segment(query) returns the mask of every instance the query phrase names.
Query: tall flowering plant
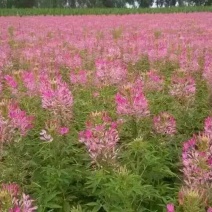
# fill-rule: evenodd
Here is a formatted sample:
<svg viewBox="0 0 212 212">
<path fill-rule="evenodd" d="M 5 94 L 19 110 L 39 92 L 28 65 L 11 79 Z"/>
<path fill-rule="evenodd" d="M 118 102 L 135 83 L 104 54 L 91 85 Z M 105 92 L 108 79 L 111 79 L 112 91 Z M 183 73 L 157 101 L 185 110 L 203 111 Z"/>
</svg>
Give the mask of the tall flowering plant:
<svg viewBox="0 0 212 212">
<path fill-rule="evenodd" d="M 143 92 L 143 82 L 140 80 L 142 79 L 138 79 L 133 83 L 129 83 L 123 86 L 116 95 L 115 98 L 117 110 L 117 113 L 121 115 L 125 115 L 134 116 L 140 118 L 147 116 L 150 112 L 149 111 L 148 101 L 145 96 Z"/>
<path fill-rule="evenodd" d="M 41 88 L 40 88 L 42 103 L 42 107 L 47 110 L 52 114 L 52 120 L 55 120 L 55 123 L 57 123 L 57 125 L 55 128 L 59 134 L 66 134 L 64 133 L 69 131 L 67 129 L 69 125 L 72 118 L 73 97 L 72 94 L 71 90 L 69 88 L 68 84 L 62 81 L 60 77 L 58 77 L 52 80 L 47 77 L 45 80 L 45 77 L 41 83 Z"/>
<path fill-rule="evenodd" d="M 115 97 L 116 106 L 117 114 L 122 115 L 120 116 L 128 117 L 131 119 L 132 123 L 133 136 L 137 138 L 138 133 L 138 129 L 137 125 L 138 121 L 147 116 L 150 114 L 148 101 L 145 96 L 143 92 L 143 83 L 141 79 L 137 79 L 134 83 L 129 83 L 121 87 L 121 88 L 118 92 Z"/>
<path fill-rule="evenodd" d="M 6 100 L 1 102 L 0 107 L 0 149 L 2 152 L 3 145 L 7 143 L 7 144 L 11 142 L 14 139 L 19 138 L 23 136 L 26 136 L 28 132 L 33 126 L 33 121 L 34 117 L 32 116 L 27 115 L 26 111 L 21 110 L 17 103 L 16 102 L 6 101 Z"/>
<path fill-rule="evenodd" d="M 186 142 L 184 143 L 182 157 L 183 166 L 184 182 L 189 186 L 207 186 L 208 183 L 211 184 L 212 176 L 212 138 L 208 135 L 203 133 L 196 136 L 195 136 Z"/>
<path fill-rule="evenodd" d="M 182 76 L 184 77 L 176 76 L 176 75 L 172 77 L 170 88 L 170 94 L 179 100 L 183 102 L 189 102 L 194 100 L 196 92 L 196 83 L 193 77 L 189 76 Z"/>
<path fill-rule="evenodd" d="M 177 132 L 176 127 L 176 121 L 174 117 L 170 114 L 167 112 L 161 112 L 161 113 L 153 117 L 153 119 L 154 129 L 156 133 L 164 135 L 173 135 Z"/>
<path fill-rule="evenodd" d="M 91 113 L 86 124 L 86 128 L 85 130 L 80 132 L 79 135 L 79 141 L 85 145 L 88 151 L 90 156 L 95 163 L 100 164 L 114 164 L 115 162 L 114 163 L 116 156 L 117 149 L 116 145 L 119 140 L 119 136 L 117 128 L 118 127 L 118 123 L 113 121 L 112 120 L 110 116 L 105 112 L 98 112 L 94 113 Z"/>
<path fill-rule="evenodd" d="M 145 91 L 160 91 L 162 90 L 164 85 L 164 81 L 163 77 L 159 74 L 157 70 L 151 70 L 146 73 L 145 78 L 144 87 Z"/>
<path fill-rule="evenodd" d="M 212 188 L 212 129 L 212 118 L 209 117 L 205 119 L 204 131 L 194 136 L 183 144 L 182 161 L 183 167 L 182 172 L 183 170 L 183 176 L 184 184 L 182 188 L 179 193 L 179 207 L 182 211 L 205 212 L 205 211 L 209 212 L 212 210 L 210 206 L 212 205 L 212 194 L 211 196 Z"/>
</svg>

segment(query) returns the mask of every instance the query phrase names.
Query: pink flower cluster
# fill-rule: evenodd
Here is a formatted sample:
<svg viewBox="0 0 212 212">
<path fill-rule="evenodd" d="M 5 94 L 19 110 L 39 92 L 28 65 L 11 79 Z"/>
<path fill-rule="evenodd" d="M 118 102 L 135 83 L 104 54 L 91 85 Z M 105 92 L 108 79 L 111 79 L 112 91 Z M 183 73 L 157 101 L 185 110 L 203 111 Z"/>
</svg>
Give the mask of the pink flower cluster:
<svg viewBox="0 0 212 212">
<path fill-rule="evenodd" d="M 34 117 L 32 116 L 28 116 L 25 111 L 21 110 L 17 103 L 13 102 L 8 103 L 7 105 L 6 101 L 4 105 L 2 105 L 2 110 L 0 110 L 0 142 L 1 144 L 8 143 L 17 136 L 25 136 L 28 132 L 33 126 L 32 124 Z"/>
<path fill-rule="evenodd" d="M 184 176 L 184 180 L 187 185 L 195 186 L 199 186 L 200 185 L 205 187 L 207 185 L 211 183 L 212 179 L 212 117 L 207 117 L 205 120 L 204 128 L 204 132 L 199 134 L 200 135 L 195 135 L 189 140 L 184 143 L 183 148 L 182 159 L 184 167 L 183 170 Z"/>
<path fill-rule="evenodd" d="M 176 121 L 174 117 L 170 114 L 167 112 L 161 112 L 159 115 L 155 116 L 154 116 L 153 120 L 154 128 L 155 132 L 161 134 L 166 135 L 173 135 L 177 132 L 176 127 Z"/>
<path fill-rule="evenodd" d="M 102 59 L 98 59 L 95 63 L 96 67 L 95 78 L 97 86 L 98 85 L 116 85 L 122 82 L 126 79 L 127 71 L 126 67 L 124 66 L 120 60 L 116 60 L 112 61 Z"/>
<path fill-rule="evenodd" d="M 42 106 L 44 109 L 48 109 L 54 111 L 54 112 L 62 110 L 71 109 L 73 104 L 73 97 L 71 92 L 67 84 L 60 79 L 60 77 L 57 77 L 57 78 L 51 81 L 52 82 L 47 81 L 50 80 L 47 78 L 46 80 L 41 83 L 41 90 Z"/>
<path fill-rule="evenodd" d="M 94 162 L 100 163 L 104 161 L 105 162 L 107 162 L 111 160 L 114 160 L 116 156 L 116 145 L 119 140 L 119 136 L 117 128 L 117 122 L 113 122 L 111 118 L 109 117 L 107 113 L 103 112 L 98 112 L 100 113 L 93 113 L 90 115 L 86 125 L 86 129 L 85 130 L 80 132 L 79 136 L 79 140 L 80 142 L 85 144 L 90 155 Z"/>
<path fill-rule="evenodd" d="M 17 94 L 18 90 L 18 84 L 16 80 L 13 76 L 7 75 L 5 75 L 4 78 L 9 89 L 11 90 L 12 94 Z"/>
<path fill-rule="evenodd" d="M 21 110 L 18 105 L 17 103 L 13 103 L 9 105 L 8 116 L 9 119 L 11 124 L 14 128 L 19 130 L 20 135 L 25 136 L 29 130 L 33 127 L 32 122 L 34 118 L 33 116 L 28 116 L 25 111 Z"/>
<path fill-rule="evenodd" d="M 180 100 L 190 100 L 194 98 L 195 97 L 196 89 L 196 84 L 194 79 L 190 76 L 179 77 L 177 76 L 173 76 L 172 79 L 170 90 L 170 94 L 175 97 L 179 99 Z"/>
<path fill-rule="evenodd" d="M 77 72 L 78 73 L 72 72 L 70 74 L 70 80 L 72 84 L 77 85 L 85 85 L 87 83 L 88 79 L 88 72 L 84 70 L 81 70 Z"/>
<path fill-rule="evenodd" d="M 212 136 L 212 117 L 208 117 L 205 119 L 204 126 L 204 132 L 208 135 Z"/>
<path fill-rule="evenodd" d="M 117 113 L 121 115 L 129 115 L 134 116 L 140 118 L 144 117 L 148 115 L 149 115 L 149 109 L 148 102 L 143 92 L 143 83 L 140 78 L 133 83 L 129 83 L 121 88 L 117 94 L 116 94 L 115 98 L 117 109 Z"/>
<path fill-rule="evenodd" d="M 57 131 L 62 135 L 68 133 L 68 126 L 70 123 L 72 119 L 72 115 L 73 99 L 72 93 L 69 88 L 68 84 L 64 82 L 59 77 L 49 83 L 48 78 L 41 83 L 43 85 L 41 88 L 42 107 L 50 111 L 52 115 L 52 119 L 57 120 L 58 125 L 57 127 Z"/>
<path fill-rule="evenodd" d="M 33 71 L 29 72 L 26 71 L 22 73 L 22 81 L 24 85 L 27 89 L 27 91 L 28 95 L 33 96 L 38 94 L 39 88 L 39 83 L 37 78 L 36 80 L 36 75 Z"/>
<path fill-rule="evenodd" d="M 33 204 L 34 200 L 31 199 L 30 196 L 25 194 L 26 193 L 21 193 L 19 185 L 14 183 L 9 183 L 11 184 L 2 184 L 1 188 L 0 189 L 0 194 L 1 210 L 11 212 L 32 212 L 37 210 L 37 206 L 34 206 Z"/>
<path fill-rule="evenodd" d="M 159 71 L 153 70 L 149 70 L 151 71 L 147 72 L 145 81 L 144 85 L 145 91 L 161 91 L 163 88 L 164 84 L 164 80 L 162 76 L 157 72 Z"/>
<path fill-rule="evenodd" d="M 212 140 L 211 136 L 203 133 L 196 136 L 195 136 L 186 142 L 184 143 L 182 157 L 184 169 L 183 167 L 184 181 L 188 186 L 192 186 L 207 185 L 207 183 L 211 182 L 212 178 Z"/>
<path fill-rule="evenodd" d="M 179 204 L 183 206 L 185 204 L 190 204 L 190 208 L 192 208 L 192 202 L 188 203 L 189 199 L 193 199 L 197 203 L 196 205 L 200 208 L 207 208 L 207 212 L 211 212 L 212 208 L 208 204 L 212 200 L 210 195 L 212 187 L 211 185 L 212 181 L 212 121 L 212 117 L 205 118 L 204 132 L 195 135 L 190 139 L 183 144 L 182 160 L 183 166 L 184 185 L 179 193 Z M 167 212 L 174 212 L 174 208 L 173 204 L 167 204 Z"/>
</svg>

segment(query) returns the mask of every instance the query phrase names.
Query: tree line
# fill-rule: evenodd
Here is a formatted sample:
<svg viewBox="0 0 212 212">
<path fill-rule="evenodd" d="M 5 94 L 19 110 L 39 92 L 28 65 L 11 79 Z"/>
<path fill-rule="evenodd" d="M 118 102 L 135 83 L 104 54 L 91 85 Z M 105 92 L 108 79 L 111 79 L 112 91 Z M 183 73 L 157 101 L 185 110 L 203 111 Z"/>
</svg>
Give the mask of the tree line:
<svg viewBox="0 0 212 212">
<path fill-rule="evenodd" d="M 0 0 L 0 8 L 31 8 L 35 7 L 42 8 L 62 8 L 66 7 L 75 8 L 93 8 L 97 7 L 98 8 L 102 7 L 115 8 L 121 8 L 126 7 L 127 4 L 132 6 L 130 7 L 143 7 L 145 8 L 153 6 L 160 7 L 182 6 L 188 6 L 193 5 L 197 6 L 204 5 L 202 6 L 208 5 L 212 5 L 212 0 Z"/>
</svg>

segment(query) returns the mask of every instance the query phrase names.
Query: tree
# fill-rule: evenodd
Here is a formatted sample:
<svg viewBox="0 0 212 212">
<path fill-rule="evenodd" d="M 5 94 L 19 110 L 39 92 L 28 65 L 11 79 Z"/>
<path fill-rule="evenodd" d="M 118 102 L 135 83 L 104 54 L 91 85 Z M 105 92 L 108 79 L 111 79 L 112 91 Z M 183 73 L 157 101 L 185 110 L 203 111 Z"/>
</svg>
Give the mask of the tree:
<svg viewBox="0 0 212 212">
<path fill-rule="evenodd" d="M 30 7 L 36 6 L 36 0 L 17 0 L 19 1 L 15 0 L 7 0 L 6 4 L 7 8 L 13 8 L 11 7 L 22 8 L 32 8 Z"/>
<path fill-rule="evenodd" d="M 107 7 L 111 7 L 109 8 L 114 7 L 114 1 L 112 0 L 103 0 L 102 3 L 103 1 L 103 6 Z"/>
</svg>

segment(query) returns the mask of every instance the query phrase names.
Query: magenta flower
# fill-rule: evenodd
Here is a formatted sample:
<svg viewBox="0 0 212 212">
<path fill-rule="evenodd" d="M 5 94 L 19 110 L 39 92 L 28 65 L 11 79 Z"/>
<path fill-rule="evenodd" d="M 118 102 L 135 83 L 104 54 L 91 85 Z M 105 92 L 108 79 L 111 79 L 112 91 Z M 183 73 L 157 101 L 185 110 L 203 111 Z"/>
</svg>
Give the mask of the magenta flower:
<svg viewBox="0 0 212 212">
<path fill-rule="evenodd" d="M 170 114 L 167 112 L 163 112 L 161 113 L 153 118 L 154 128 L 155 132 L 160 134 L 164 134 L 173 135 L 177 132 L 176 127 L 176 121 L 174 117 Z"/>
<path fill-rule="evenodd" d="M 205 133 L 211 136 L 212 136 L 212 117 L 207 117 L 205 120 L 204 125 L 204 129 Z"/>
<path fill-rule="evenodd" d="M 102 112 L 100 113 L 92 113 L 89 118 L 89 120 L 86 125 L 86 129 L 85 130 L 80 132 L 79 135 L 79 140 L 80 142 L 85 144 L 92 160 L 95 162 L 101 163 L 103 161 L 109 162 L 110 160 L 114 160 L 116 156 L 116 145 L 119 140 L 119 134 L 118 136 L 117 126 L 106 113 Z"/>
<path fill-rule="evenodd" d="M 26 112 L 20 109 L 17 103 L 13 102 L 6 102 L 4 106 L 6 107 L 4 111 L 4 118 L 0 113 L 0 138 L 1 148 L 3 147 L 2 145 L 7 143 L 7 144 L 14 140 L 16 138 L 18 138 L 22 136 L 26 136 L 26 135 L 31 128 L 32 130 L 34 117 L 32 116 L 27 115 Z"/>
<path fill-rule="evenodd" d="M 130 83 L 126 86 L 123 86 L 119 92 L 116 95 L 115 99 L 117 107 L 117 113 L 121 115 L 129 115 L 141 118 L 145 116 L 149 115 L 148 101 L 147 100 L 143 93 L 143 84 L 141 80 L 139 79 L 134 82 L 135 83 Z"/>
<path fill-rule="evenodd" d="M 2 189 L 6 191 L 12 196 L 14 196 L 14 197 L 18 195 L 20 191 L 20 189 L 19 185 L 15 183 L 5 184 L 3 182 L 2 186 Z"/>
<path fill-rule="evenodd" d="M 59 130 L 60 135 L 65 135 L 69 133 L 69 128 L 65 127 L 61 127 Z"/>
<path fill-rule="evenodd" d="M 208 212 L 212 212 L 212 207 L 209 207 L 207 211 Z"/>
<path fill-rule="evenodd" d="M 61 107 L 68 108 L 72 107 L 73 101 L 73 99 L 71 91 L 69 89 L 67 84 L 62 82 L 57 82 L 56 80 L 55 88 L 45 88 L 45 87 L 41 90 L 42 104 L 43 108 L 48 109 L 55 110 L 58 108 L 63 108 Z"/>
<path fill-rule="evenodd" d="M 15 206 L 15 207 L 9 210 L 9 212 L 22 212 L 20 207 L 19 206 Z"/>
<path fill-rule="evenodd" d="M 56 130 L 59 134 L 60 132 L 60 128 L 64 125 L 70 125 L 71 119 L 72 121 L 72 116 L 73 98 L 72 93 L 69 88 L 68 84 L 64 82 L 58 77 L 53 81 L 49 82 L 48 79 L 43 79 L 41 84 L 42 84 L 40 92 L 41 92 L 42 103 L 42 107 L 47 110 L 50 111 L 53 120 L 57 120 L 57 125 Z M 62 134 L 65 131 L 61 131 Z"/>
<path fill-rule="evenodd" d="M 175 204 L 170 203 L 172 204 L 167 204 L 167 212 L 175 212 L 174 205 Z"/>
<path fill-rule="evenodd" d="M 11 76 L 9 75 L 5 75 L 4 78 L 6 81 L 6 82 L 10 88 L 11 87 L 13 89 L 17 89 L 18 85 L 18 84 L 15 79 Z"/>
<path fill-rule="evenodd" d="M 21 135 L 26 135 L 29 130 L 33 127 L 32 122 L 34 119 L 34 117 L 30 116 L 27 115 L 25 111 L 23 111 L 19 108 L 17 104 L 12 103 L 12 104 L 9 105 L 9 114 L 8 114 L 11 121 L 11 125 L 15 128 L 19 129 Z"/>
</svg>

